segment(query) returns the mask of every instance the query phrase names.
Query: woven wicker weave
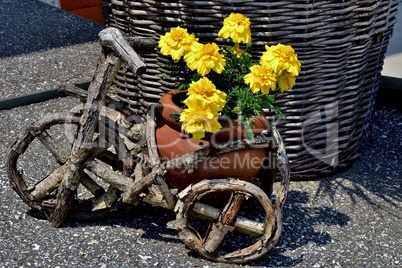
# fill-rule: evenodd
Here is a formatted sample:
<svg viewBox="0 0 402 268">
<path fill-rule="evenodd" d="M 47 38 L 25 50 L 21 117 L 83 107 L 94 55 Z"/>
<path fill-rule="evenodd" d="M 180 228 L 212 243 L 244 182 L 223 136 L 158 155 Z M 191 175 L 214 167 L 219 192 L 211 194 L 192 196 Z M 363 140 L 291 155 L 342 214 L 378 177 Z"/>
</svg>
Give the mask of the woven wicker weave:
<svg viewBox="0 0 402 268">
<path fill-rule="evenodd" d="M 147 0 L 138 1 L 122 0 L 104 0 L 105 18 L 107 25 L 119 28 L 126 34 L 154 38 L 158 40 L 160 35 L 179 25 L 198 35 L 201 42 L 222 42 L 215 37 L 222 25 L 222 19 L 232 12 L 239 12 L 249 17 L 252 23 L 253 54 L 259 57 L 266 44 L 271 45 L 279 43 L 289 44 L 293 46 L 302 64 L 302 70 L 293 90 L 282 95 L 277 101 L 286 115 L 286 121 L 278 121 L 276 125 L 284 140 L 290 162 L 292 179 L 304 179 L 332 173 L 336 170 L 347 166 L 358 157 L 359 147 L 365 131 L 379 85 L 381 71 L 386 50 L 392 31 L 399 1 L 368 0 L 358 1 L 251 1 L 224 0 L 210 1 L 180 1 L 170 2 Z M 162 75 L 171 72 L 166 66 L 167 57 L 162 57 L 156 52 L 142 55 L 150 71 L 137 80 L 129 71 L 121 70 L 114 85 L 116 96 L 138 113 L 144 113 L 150 103 L 156 103 L 164 92 L 175 89 L 177 82 L 174 78 L 162 79 Z"/>
</svg>

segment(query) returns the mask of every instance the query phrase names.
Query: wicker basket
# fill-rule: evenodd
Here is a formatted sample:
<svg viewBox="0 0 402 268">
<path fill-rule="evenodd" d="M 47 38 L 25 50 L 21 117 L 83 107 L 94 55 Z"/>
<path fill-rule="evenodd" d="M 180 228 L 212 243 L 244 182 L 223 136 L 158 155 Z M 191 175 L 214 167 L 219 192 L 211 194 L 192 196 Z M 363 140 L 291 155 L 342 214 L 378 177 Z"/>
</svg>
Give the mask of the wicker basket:
<svg viewBox="0 0 402 268">
<path fill-rule="evenodd" d="M 365 131 L 379 85 L 381 71 L 384 57 L 394 24 L 399 0 L 329 1 L 251 1 L 226 0 L 208 1 L 180 1 L 170 2 L 147 0 L 138 1 L 122 0 L 104 0 L 105 19 L 107 26 L 117 27 L 128 35 L 152 37 L 158 40 L 160 35 L 179 25 L 198 35 L 201 42 L 222 42 L 215 37 L 222 25 L 222 19 L 232 12 L 239 12 L 249 17 L 252 23 L 253 53 L 259 57 L 266 44 L 271 45 L 279 43 L 292 44 L 302 64 L 302 70 L 293 90 L 282 95 L 277 101 L 286 115 L 286 120 L 276 122 L 277 127 L 282 135 L 290 161 L 292 179 L 305 179 L 331 173 L 347 166 L 358 157 L 359 147 Z M 150 103 L 156 103 L 163 93 L 176 88 L 178 80 L 162 78 L 163 74 L 171 72 L 166 66 L 167 58 L 159 55 L 156 48 L 154 53 L 142 55 L 149 69 L 145 76 L 137 78 L 123 68 L 119 73 L 114 88 L 116 97 L 125 102 L 135 111 L 141 114 L 145 112 Z"/>
</svg>

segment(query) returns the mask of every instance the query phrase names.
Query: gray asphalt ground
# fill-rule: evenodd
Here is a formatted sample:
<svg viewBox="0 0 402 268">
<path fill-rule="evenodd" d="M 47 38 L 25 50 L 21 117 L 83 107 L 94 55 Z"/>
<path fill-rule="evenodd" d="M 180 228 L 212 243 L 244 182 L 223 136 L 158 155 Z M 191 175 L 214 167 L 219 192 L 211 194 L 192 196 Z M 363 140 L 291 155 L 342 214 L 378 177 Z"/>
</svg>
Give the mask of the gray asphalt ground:
<svg viewBox="0 0 402 268">
<path fill-rule="evenodd" d="M 176 231 L 166 228 L 166 223 L 174 218 L 174 214 L 169 211 L 143 204 L 138 207 L 125 207 L 118 213 L 98 222 L 69 222 L 62 228 L 56 229 L 39 215 L 29 209 L 9 186 L 4 163 L 9 148 L 16 136 L 24 127 L 48 114 L 69 110 L 78 103 L 74 98 L 66 97 L 0 111 L 0 267 L 254 267 L 402 267 L 402 215 L 402 110 L 400 104 L 392 105 L 385 101 L 378 102 L 370 119 L 370 125 L 362 146 L 360 159 L 351 165 L 348 169 L 333 175 L 310 181 L 291 182 L 289 195 L 284 208 L 284 227 L 280 240 L 273 250 L 257 261 L 246 265 L 221 264 L 208 261 L 189 251 L 179 239 Z M 99 48 L 96 42 L 97 34 L 102 27 L 33 0 L 17 1 L 0 0 L 0 86 L 0 100 L 55 88 L 67 81 L 75 83 L 91 80 Z M 29 165 L 38 169 L 43 168 L 37 159 L 29 159 Z"/>
</svg>

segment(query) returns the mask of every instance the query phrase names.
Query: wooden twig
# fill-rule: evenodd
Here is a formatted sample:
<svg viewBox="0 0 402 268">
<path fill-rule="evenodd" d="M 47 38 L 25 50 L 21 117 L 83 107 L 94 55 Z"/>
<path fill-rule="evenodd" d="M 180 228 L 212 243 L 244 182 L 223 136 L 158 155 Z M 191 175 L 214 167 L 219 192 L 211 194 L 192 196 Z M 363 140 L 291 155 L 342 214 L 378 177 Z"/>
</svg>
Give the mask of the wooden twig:
<svg viewBox="0 0 402 268">
<path fill-rule="evenodd" d="M 237 214 L 240 208 L 242 202 L 245 198 L 245 195 L 240 193 L 236 193 L 232 195 L 229 201 L 221 213 L 218 219 L 217 223 L 212 223 L 212 227 L 208 230 L 203 246 L 206 251 L 211 253 L 215 252 L 217 248 L 222 242 L 227 233 L 232 232 L 235 228 L 234 224 L 236 220 Z"/>
<path fill-rule="evenodd" d="M 147 146 L 151 171 L 151 173 L 154 178 L 154 180 L 159 187 L 168 205 L 168 208 L 172 210 L 174 209 L 176 203 L 176 199 L 171 192 L 169 187 L 163 177 L 164 173 L 166 171 L 161 163 L 157 148 L 155 133 L 156 127 L 155 116 L 153 113 L 156 109 L 155 107 L 151 107 L 146 117 L 147 127 L 146 132 L 147 142 Z"/>
<path fill-rule="evenodd" d="M 107 48 L 115 52 L 119 58 L 120 58 L 133 70 L 134 74 L 139 75 L 143 74 L 146 70 L 146 66 L 143 62 L 138 55 L 130 45 L 128 41 L 126 40 L 118 29 L 109 27 L 99 32 L 100 42 L 103 48 Z"/>
<path fill-rule="evenodd" d="M 80 179 L 80 183 L 92 194 L 97 198 L 103 195 L 105 192 L 104 188 L 103 188 L 96 183 L 89 175 L 84 172 L 81 175 Z"/>
<path fill-rule="evenodd" d="M 264 231 L 264 224 L 241 216 L 237 216 L 233 225 L 238 231 L 251 236 L 256 237 L 263 235 Z M 193 209 L 190 211 L 190 215 L 192 216 L 212 222 L 216 221 L 219 217 L 222 211 L 210 205 L 199 202 L 195 202 Z"/>
<path fill-rule="evenodd" d="M 133 187 L 134 182 L 130 177 L 124 176 L 121 172 L 117 171 L 115 171 L 107 164 L 103 162 L 98 159 L 94 159 L 86 163 L 85 168 L 95 175 L 97 176 L 106 182 L 112 185 L 116 188 L 122 192 L 124 192 L 132 187 Z"/>
<path fill-rule="evenodd" d="M 66 171 L 67 166 L 63 165 L 63 166 L 59 167 L 56 169 L 50 174 L 38 183 L 30 188 L 28 189 L 33 199 L 34 200 L 39 201 L 43 199 L 43 198 L 51 193 L 58 188 L 60 184 L 63 179 L 64 174 Z"/>
<path fill-rule="evenodd" d="M 112 206 L 117 200 L 120 196 L 120 191 L 114 187 L 113 186 L 109 186 L 108 190 L 95 201 L 92 210 L 93 211 L 99 210 L 112 207 Z"/>
<path fill-rule="evenodd" d="M 36 137 L 55 158 L 57 162 L 61 165 L 65 163 L 68 159 L 69 153 L 67 152 L 55 141 L 54 142 L 53 138 L 45 131 L 36 136 Z"/>
<path fill-rule="evenodd" d="M 163 165 L 165 170 L 168 171 L 168 170 L 183 169 L 189 171 L 194 170 L 197 163 L 214 156 L 224 153 L 232 152 L 243 149 L 250 148 L 255 148 L 259 149 L 266 148 L 273 148 L 273 140 L 267 137 L 264 132 L 255 137 L 255 143 L 248 140 L 236 140 L 226 143 L 227 146 L 220 145 L 216 145 L 203 148 L 193 152 L 185 154 L 177 158 L 167 161 Z"/>
<path fill-rule="evenodd" d="M 60 227 L 62 224 L 73 203 L 76 191 L 66 187 L 62 184 L 58 187 L 57 199 L 56 200 L 56 205 L 51 216 L 51 221 L 53 226 L 56 227 Z"/>
<path fill-rule="evenodd" d="M 70 207 L 72 200 L 67 200 L 67 198 L 74 198 L 74 194 L 80 182 L 79 177 L 84 167 L 84 163 L 88 159 L 90 152 L 88 145 L 92 143 L 100 112 L 101 103 L 104 99 L 109 88 L 121 64 L 121 59 L 111 54 L 105 55 L 101 53 L 95 75 L 89 87 L 87 101 L 84 107 L 83 114 L 81 115 L 80 122 L 76 137 L 73 144 L 69 160 L 63 165 L 64 173 L 58 190 L 56 207 L 53 213 L 52 222 L 52 226 L 59 227 L 66 217 Z"/>
<path fill-rule="evenodd" d="M 150 187 L 154 180 L 153 173 L 150 173 L 146 175 L 144 175 L 142 165 L 138 163 L 134 171 L 134 175 L 135 179 L 131 187 L 126 190 L 123 194 L 122 197 L 122 201 L 126 203 L 134 205 L 138 205 L 140 200 L 140 194 L 149 187 Z"/>
<path fill-rule="evenodd" d="M 137 51 L 151 52 L 152 51 L 156 49 L 158 44 L 156 40 L 152 38 L 148 38 L 132 36 L 126 36 L 126 38 L 132 47 Z"/>
<path fill-rule="evenodd" d="M 285 146 L 284 144 L 281 136 L 277 129 L 273 126 L 272 127 L 272 134 L 277 144 L 276 168 L 280 173 L 281 181 L 280 180 L 281 186 L 280 191 L 278 194 L 279 203 L 279 207 L 278 211 L 282 209 L 288 192 L 290 180 L 290 170 L 288 157 L 286 153 Z"/>
<path fill-rule="evenodd" d="M 88 91 L 80 88 L 72 84 L 62 84 L 64 85 L 60 85 L 58 91 L 74 97 L 80 98 L 82 102 L 86 101 L 87 95 L 88 95 Z M 128 117 L 132 116 L 133 114 L 132 110 L 129 108 L 124 104 L 114 99 L 109 96 L 105 96 L 105 106 L 110 107 Z"/>
</svg>

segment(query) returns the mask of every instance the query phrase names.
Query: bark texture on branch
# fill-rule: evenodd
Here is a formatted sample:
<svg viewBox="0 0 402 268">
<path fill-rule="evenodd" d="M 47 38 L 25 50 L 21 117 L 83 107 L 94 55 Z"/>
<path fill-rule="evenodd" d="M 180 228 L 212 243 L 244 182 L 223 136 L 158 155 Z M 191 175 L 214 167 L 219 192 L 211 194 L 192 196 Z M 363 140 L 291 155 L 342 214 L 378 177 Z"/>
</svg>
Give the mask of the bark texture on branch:
<svg viewBox="0 0 402 268">
<path fill-rule="evenodd" d="M 260 188 L 248 182 L 236 179 L 224 179 L 216 180 L 205 180 L 193 185 L 189 186 L 179 194 L 179 198 L 175 210 L 177 214 L 175 225 L 179 232 L 180 237 L 188 247 L 196 251 L 206 258 L 221 262 L 230 262 L 240 263 L 250 261 L 255 259 L 266 253 L 271 247 L 270 239 L 275 228 L 275 209 L 270 200 Z M 188 224 L 190 214 L 200 211 L 205 211 L 209 208 L 203 204 L 193 205 L 197 204 L 199 197 L 207 194 L 222 191 L 231 191 L 235 194 L 229 200 L 224 209 L 219 211 L 212 209 L 215 217 L 204 238 Z M 223 254 L 217 252 L 216 250 L 221 244 L 227 233 L 238 229 L 240 226 L 247 230 L 247 234 L 252 233 L 260 239 L 256 243 L 240 250 Z M 266 218 L 264 222 L 253 221 L 251 220 L 243 221 L 237 214 L 241 201 L 246 197 L 253 197 L 260 203 L 264 210 Z M 192 208 L 196 207 L 196 211 Z"/>
<path fill-rule="evenodd" d="M 146 70 L 146 66 L 135 51 L 130 45 L 129 43 L 123 36 L 119 30 L 115 28 L 110 27 L 103 30 L 99 33 L 100 41 L 103 48 L 107 48 L 115 52 L 119 58 L 120 58 L 133 70 L 134 74 L 139 75 L 143 74 Z M 132 42 L 140 42 L 140 39 L 134 40 L 133 38 Z"/>
<path fill-rule="evenodd" d="M 85 101 L 85 105 L 74 114 L 49 116 L 32 125 L 21 134 L 13 145 L 7 160 L 7 171 L 12 187 L 29 206 L 45 213 L 55 227 L 60 227 L 70 211 L 74 214 L 82 202 L 91 203 L 90 211 L 81 214 L 88 216 L 97 211 L 101 212 L 114 208 L 119 201 L 136 206 L 141 201 L 173 210 L 178 214 L 174 225 L 179 231 L 179 236 L 189 248 L 212 260 L 233 263 L 241 263 L 254 260 L 269 251 L 278 240 L 282 229 L 282 211 L 289 185 L 289 165 L 283 142 L 278 132 L 273 126 L 255 137 L 254 141 L 245 139 L 207 147 L 162 163 L 158 152 L 155 134 L 156 123 L 155 108 L 151 107 L 146 117 L 146 122 L 137 122 L 127 119 L 134 115 L 131 110 L 107 95 L 112 82 L 122 62 L 121 57 L 138 75 L 145 71 L 145 65 L 130 46 L 130 42 L 143 49 L 150 49 L 156 45 L 150 40 L 131 39 L 127 41 L 118 30 L 111 28 L 100 32 L 102 50 L 95 75 L 87 91 L 68 85 L 60 87 L 61 91 L 77 96 Z M 206 180 L 189 186 L 180 193 L 169 187 L 164 175 L 171 170 L 187 170 L 189 174 L 194 170 L 199 162 L 223 153 L 233 152 L 247 148 L 265 149 L 274 168 L 263 168 L 259 174 L 263 187 L 258 187 L 250 182 L 229 178 Z M 35 183 L 29 184 L 23 173 L 17 170 L 17 161 L 34 139 L 39 141 L 60 166 Z M 257 242 L 244 248 L 228 253 L 220 253 L 219 248 L 232 231 L 237 231 L 256 238 Z M 72 124 L 78 128 L 74 136 L 71 151 L 65 151 L 47 129 L 58 124 Z M 242 206 L 249 199 L 256 199 L 263 209 L 265 219 L 261 221 L 240 214 Z M 205 195 L 227 191 L 232 194 L 223 208 L 204 203 L 202 199 Z M 209 221 L 209 227 L 203 236 L 189 224 L 189 216 Z M 86 200 L 77 200 L 77 189 L 81 184 L 91 196 Z M 271 202 L 272 185 L 277 173 L 280 177 L 275 202 Z M 274 157 L 269 156 L 268 152 L 274 152 Z M 105 101 L 110 107 L 104 106 Z"/>
</svg>

